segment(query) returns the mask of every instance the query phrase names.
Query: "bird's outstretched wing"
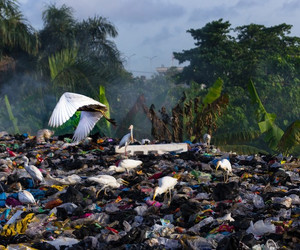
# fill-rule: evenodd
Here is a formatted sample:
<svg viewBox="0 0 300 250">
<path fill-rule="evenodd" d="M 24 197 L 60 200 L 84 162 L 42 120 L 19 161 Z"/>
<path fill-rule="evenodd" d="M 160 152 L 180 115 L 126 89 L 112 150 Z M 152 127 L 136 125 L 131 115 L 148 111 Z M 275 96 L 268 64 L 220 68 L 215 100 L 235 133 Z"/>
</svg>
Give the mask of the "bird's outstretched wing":
<svg viewBox="0 0 300 250">
<path fill-rule="evenodd" d="M 73 138 L 74 141 L 80 141 L 86 137 L 90 132 L 101 117 L 103 116 L 101 112 L 93 112 L 81 111 L 81 115 L 79 123 L 75 131 Z"/>
<path fill-rule="evenodd" d="M 53 127 L 57 127 L 60 126 L 73 116 L 76 111 L 80 108 L 84 106 L 93 105 L 98 105 L 102 107 L 106 107 L 105 105 L 89 97 L 79 94 L 68 92 L 67 92 L 62 95 L 53 112 L 50 118 L 49 122 L 49 126 Z"/>
</svg>

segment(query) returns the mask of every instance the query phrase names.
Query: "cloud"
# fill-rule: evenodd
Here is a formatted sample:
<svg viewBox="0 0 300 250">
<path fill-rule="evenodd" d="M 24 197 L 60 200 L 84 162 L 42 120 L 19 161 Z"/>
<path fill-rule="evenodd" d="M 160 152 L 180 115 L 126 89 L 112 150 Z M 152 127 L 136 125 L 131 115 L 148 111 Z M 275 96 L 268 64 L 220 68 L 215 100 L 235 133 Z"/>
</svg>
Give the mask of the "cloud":
<svg viewBox="0 0 300 250">
<path fill-rule="evenodd" d="M 299 12 L 300 6 L 300 2 L 297 0 L 293 0 L 295 1 L 291 1 L 283 2 L 281 10 L 284 12 L 286 12 L 286 11 L 290 13 L 291 12 Z"/>
<path fill-rule="evenodd" d="M 191 22 L 202 21 L 208 22 L 213 19 L 217 20 L 218 19 L 222 18 L 227 20 L 228 19 L 233 16 L 237 16 L 239 13 L 234 9 L 230 7 L 224 5 L 220 5 L 220 6 L 211 7 L 207 9 L 199 8 L 193 10 L 189 18 L 190 23 Z"/>
<path fill-rule="evenodd" d="M 181 5 L 167 1 L 151 0 L 130 0 L 108 1 L 100 1 L 94 0 L 84 1 L 62 0 L 58 0 L 57 3 L 64 3 L 68 6 L 72 6 L 76 11 L 76 16 L 80 16 L 82 18 L 90 17 L 92 13 L 98 14 L 105 17 L 109 18 L 111 20 L 119 22 L 136 23 L 142 24 L 154 21 L 169 20 L 167 19 L 177 18 L 184 15 L 185 9 Z"/>
<path fill-rule="evenodd" d="M 163 42 L 164 42 L 169 39 L 175 36 L 174 32 L 170 32 L 169 28 L 165 26 L 157 32 L 155 35 L 151 37 L 147 36 L 145 38 L 142 42 L 141 44 L 144 45 L 151 43 L 157 44 Z"/>
<path fill-rule="evenodd" d="M 32 0 L 19 0 L 24 14 L 35 28 L 42 28 L 42 12 L 49 3 L 55 2 L 58 8 L 63 4 L 74 9 L 74 17 L 79 21 L 98 15 L 107 18 L 117 29 L 119 34 L 117 38 L 113 39 L 116 43 L 119 50 L 126 56 L 135 55 L 131 57 L 130 62 L 131 69 L 140 69 L 149 70 L 149 60 L 145 56 L 151 57 L 158 56 L 152 60 L 153 66 L 162 64 L 169 65 L 171 61 L 171 55 L 174 50 L 178 52 L 194 47 L 194 41 L 189 33 L 185 32 L 191 28 L 198 29 L 205 26 L 209 22 L 223 18 L 224 21 L 229 21 L 232 28 L 253 23 L 268 26 L 278 25 L 282 23 L 293 24 L 292 34 L 300 36 L 300 20 L 297 15 L 300 9 L 300 0 L 228 0 L 224 1 L 216 0 L 205 1 L 193 0 L 183 1 L 185 0 L 91 0 L 85 1 L 63 0 L 44 0 L 40 1 Z"/>
</svg>

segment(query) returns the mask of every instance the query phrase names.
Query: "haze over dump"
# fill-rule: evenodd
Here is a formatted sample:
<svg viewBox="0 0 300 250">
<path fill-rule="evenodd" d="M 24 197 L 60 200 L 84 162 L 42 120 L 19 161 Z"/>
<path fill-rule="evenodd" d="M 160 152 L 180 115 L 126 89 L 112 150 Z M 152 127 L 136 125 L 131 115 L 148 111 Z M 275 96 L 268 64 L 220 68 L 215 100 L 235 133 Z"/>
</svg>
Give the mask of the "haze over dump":
<svg viewBox="0 0 300 250">
<path fill-rule="evenodd" d="M 300 8 L 300 2 L 296 0 L 283 1 L 279 0 L 271 0 L 261 1 L 255 0 L 203 1 L 193 0 L 185 1 L 177 0 L 169 1 L 163 0 L 159 1 L 155 0 L 130 0 L 114 1 L 96 0 L 84 1 L 56 0 L 56 6 L 59 7 L 64 4 L 73 8 L 75 17 L 79 20 L 86 19 L 96 15 L 105 17 L 116 26 L 119 34 L 115 41 L 118 48 L 126 61 L 125 67 L 135 75 L 145 75 L 149 77 L 156 72 L 154 68 L 162 66 L 178 66 L 178 62 L 172 59 L 172 53 L 190 49 L 194 47 L 194 42 L 191 36 L 186 31 L 191 28 L 195 29 L 200 28 L 210 21 L 222 18 L 229 21 L 233 27 L 245 25 L 252 23 L 268 26 L 272 26 L 284 23 L 293 25 L 292 34 L 290 35 L 300 36 L 300 22 L 298 15 Z M 20 0 L 20 6 L 25 16 L 34 28 L 38 29 L 42 28 L 42 10 L 53 1 Z"/>
</svg>

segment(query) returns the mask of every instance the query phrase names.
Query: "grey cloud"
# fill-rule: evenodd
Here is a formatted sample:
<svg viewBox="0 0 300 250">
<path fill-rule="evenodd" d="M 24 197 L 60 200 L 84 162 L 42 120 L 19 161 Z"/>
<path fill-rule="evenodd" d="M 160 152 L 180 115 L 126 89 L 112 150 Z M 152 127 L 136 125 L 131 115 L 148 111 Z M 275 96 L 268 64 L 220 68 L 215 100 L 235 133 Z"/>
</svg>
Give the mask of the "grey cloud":
<svg viewBox="0 0 300 250">
<path fill-rule="evenodd" d="M 297 11 L 299 11 L 300 6 L 300 2 L 297 0 L 293 0 L 295 1 L 285 2 L 283 4 L 281 10 L 285 12 L 286 11 L 290 11 L 288 12 L 294 11 L 292 12 Z"/>
<path fill-rule="evenodd" d="M 222 5 L 223 6 L 219 6 L 212 8 L 208 9 L 204 9 L 198 8 L 192 11 L 192 12 L 189 18 L 189 21 L 193 22 L 198 21 L 202 21 L 206 22 L 209 21 L 213 19 L 217 19 L 221 18 L 226 19 L 226 20 L 231 18 L 233 16 L 237 16 L 238 14 L 238 12 L 233 8 Z"/>
<path fill-rule="evenodd" d="M 112 16 L 114 20 L 127 22 L 132 23 L 146 23 L 154 21 L 167 20 L 167 19 L 176 18 L 183 16 L 185 12 L 185 9 L 179 5 L 175 4 L 158 1 L 150 0 L 127 0 L 129 1 L 119 2 L 121 3 L 114 8 L 109 11 L 111 13 L 105 12 L 111 16 Z"/>
<path fill-rule="evenodd" d="M 251 8 L 258 5 L 263 5 L 265 1 L 266 3 L 267 1 L 268 0 L 263 1 L 259 0 L 250 0 L 252 1 L 246 0 L 241 0 L 233 7 L 236 9 L 246 9 Z"/>
<path fill-rule="evenodd" d="M 174 32 L 170 32 L 170 31 L 167 27 L 163 27 L 157 34 L 151 37 L 149 37 L 149 36 L 144 39 L 141 44 L 144 45 L 151 43 L 155 43 L 157 44 L 161 42 L 166 41 L 168 39 L 169 39 L 174 36 Z"/>
</svg>

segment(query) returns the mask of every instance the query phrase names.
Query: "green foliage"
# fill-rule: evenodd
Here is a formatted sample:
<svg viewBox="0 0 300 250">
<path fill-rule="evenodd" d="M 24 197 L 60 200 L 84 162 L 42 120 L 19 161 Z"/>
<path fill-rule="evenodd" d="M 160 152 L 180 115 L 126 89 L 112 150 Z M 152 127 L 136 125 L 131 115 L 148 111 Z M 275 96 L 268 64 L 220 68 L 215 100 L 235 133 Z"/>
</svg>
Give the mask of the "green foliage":
<svg viewBox="0 0 300 250">
<path fill-rule="evenodd" d="M 182 137 L 192 140 L 196 138 L 200 139 L 205 132 L 211 133 L 217 129 L 217 121 L 228 104 L 229 99 L 227 95 L 221 95 L 223 84 L 223 82 L 219 77 L 212 86 L 208 90 L 207 94 L 202 98 L 198 95 L 202 94 L 200 89 L 195 90 L 195 83 L 192 83 L 190 90 L 186 91 L 186 99 L 184 100 L 183 125 L 183 130 L 184 136 Z M 197 96 L 192 98 L 191 96 Z"/>
<path fill-rule="evenodd" d="M 99 87 L 99 101 L 105 105 L 107 105 L 106 106 L 108 110 L 106 113 L 106 114 L 110 119 L 110 106 L 108 101 L 106 97 L 105 91 L 105 87 L 101 85 Z M 105 119 L 104 118 L 101 126 L 99 126 L 97 122 L 98 129 L 100 127 L 101 130 L 103 130 L 105 135 L 108 136 L 112 136 L 111 125 L 111 123 Z"/>
<path fill-rule="evenodd" d="M 203 102 L 203 108 L 204 108 L 209 104 L 211 104 L 218 99 L 221 95 L 222 88 L 223 86 L 223 82 L 221 78 L 218 78 L 214 83 L 209 89 L 207 95 L 204 97 Z"/>
<path fill-rule="evenodd" d="M 300 120 L 296 120 L 290 125 L 284 133 L 280 140 L 278 144 L 278 149 L 284 153 L 285 154 L 294 153 L 299 156 L 300 154 L 299 145 L 300 147 Z"/>
<path fill-rule="evenodd" d="M 258 148 L 253 146 L 245 145 L 220 145 L 219 147 L 222 151 L 227 152 L 236 152 L 237 154 L 250 155 L 256 154 L 259 153 L 265 154 L 269 154 L 269 152 L 263 149 Z"/>
<path fill-rule="evenodd" d="M 78 124 L 80 120 L 80 116 L 81 112 L 79 111 L 77 111 L 72 117 L 61 126 L 57 128 L 54 129 L 55 133 L 55 134 L 60 135 L 71 133 L 74 133 L 74 131 L 78 125 Z"/>
<path fill-rule="evenodd" d="M 6 94 L 5 97 L 5 102 L 7 110 L 9 117 L 9 118 L 11 121 L 13 125 L 14 129 L 14 133 L 20 133 L 20 131 L 17 124 L 17 119 L 14 117 L 11 106 L 10 105 L 9 100 Z"/>
<path fill-rule="evenodd" d="M 0 59 L 3 56 L 9 56 L 14 55 L 18 52 L 25 52 L 30 54 L 34 54 L 37 52 L 38 40 L 36 36 L 33 28 L 29 25 L 24 17 L 21 12 L 19 5 L 17 1 L 10 0 L 0 1 L 0 34 L 1 38 L 0 43 Z"/>
<path fill-rule="evenodd" d="M 257 117 L 258 125 L 260 129 L 261 133 L 266 133 L 266 137 L 265 138 L 268 144 L 271 149 L 275 149 L 284 133 L 274 122 L 275 122 L 276 115 L 275 114 L 271 114 L 266 111 L 258 95 L 255 87 L 252 81 L 250 81 L 248 87 L 249 92 L 253 103 L 257 105 L 257 113 L 256 111 Z"/>
<path fill-rule="evenodd" d="M 256 130 L 242 130 L 244 131 L 239 131 L 228 133 L 224 133 L 218 134 L 212 137 L 212 142 L 213 144 L 218 146 L 227 145 L 238 143 L 247 143 L 252 141 L 255 139 L 259 138 L 260 135 L 261 137 L 261 132 Z"/>
<path fill-rule="evenodd" d="M 248 89 L 253 103 L 256 105 L 256 114 L 259 130 L 260 131 L 252 131 L 250 130 L 225 134 L 219 134 L 213 138 L 213 142 L 217 145 L 222 149 L 229 149 L 235 151 L 244 153 L 251 149 L 253 153 L 257 153 L 262 152 L 262 150 L 252 146 L 243 145 L 243 147 L 240 145 L 227 145 L 238 143 L 245 142 L 249 143 L 263 134 L 265 135 L 265 140 L 269 147 L 269 149 L 263 151 L 267 151 L 270 153 L 278 151 L 278 150 L 286 154 L 290 154 L 294 152 L 295 154 L 299 155 L 300 133 L 300 120 L 293 122 L 284 133 L 275 123 L 276 115 L 267 112 L 258 95 L 255 87 L 252 81 L 249 81 Z"/>
<path fill-rule="evenodd" d="M 187 62 L 188 66 L 184 67 L 182 73 L 177 74 L 175 78 L 177 82 L 191 84 L 195 83 L 211 85 L 219 76 L 224 82 L 223 93 L 228 93 L 230 101 L 228 109 L 218 120 L 218 129 L 214 135 L 230 133 L 234 131 L 253 131 L 257 129 L 257 118 L 259 129 L 264 135 L 270 147 L 275 150 L 285 128 L 300 116 L 300 46 L 299 48 L 300 38 L 289 36 L 292 25 L 283 24 L 267 27 L 257 24 L 253 24 L 232 28 L 229 22 L 221 19 L 207 23 L 203 28 L 188 30 L 195 42 L 195 47 L 181 52 L 174 53 L 175 58 L 181 63 Z M 257 90 L 260 94 L 260 98 L 256 105 L 248 105 L 251 101 L 247 88 L 250 79 L 254 80 Z M 261 147 L 265 147 L 264 142 L 260 137 L 256 141 Z M 256 100 L 257 94 L 252 91 L 252 95 Z"/>
<path fill-rule="evenodd" d="M 74 49 L 69 49 L 63 50 L 50 56 L 48 60 L 49 62 L 49 67 L 51 79 L 53 83 L 54 92 L 61 94 L 63 91 L 80 92 L 83 86 L 88 87 L 88 89 L 93 91 L 93 88 L 90 77 L 92 75 L 90 69 L 93 67 L 89 67 L 85 63 L 80 61 L 80 58 L 78 58 L 78 51 L 75 47 Z"/>
</svg>

